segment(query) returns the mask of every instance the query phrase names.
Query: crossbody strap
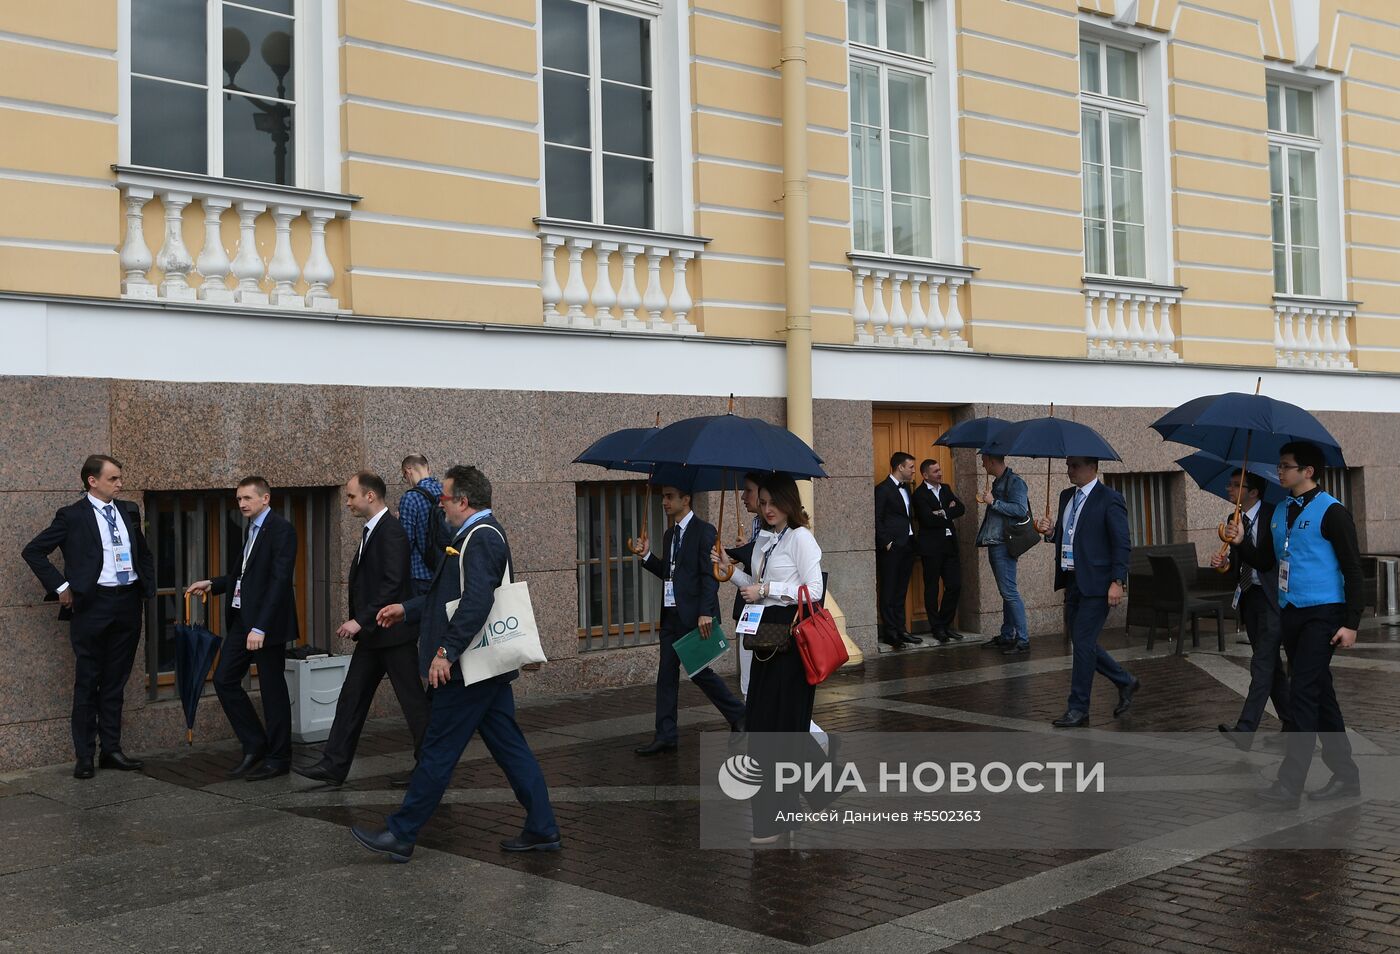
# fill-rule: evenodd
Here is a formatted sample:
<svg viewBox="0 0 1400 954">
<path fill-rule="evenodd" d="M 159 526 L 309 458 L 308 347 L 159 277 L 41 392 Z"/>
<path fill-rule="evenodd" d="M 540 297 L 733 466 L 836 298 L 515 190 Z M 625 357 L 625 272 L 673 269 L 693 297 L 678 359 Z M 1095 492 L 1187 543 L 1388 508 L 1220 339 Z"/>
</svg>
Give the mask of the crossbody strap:
<svg viewBox="0 0 1400 954">
<path fill-rule="evenodd" d="M 504 543 L 506 542 L 503 534 L 496 526 L 481 524 L 470 529 L 463 539 L 459 555 L 459 593 L 465 590 L 465 558 L 468 543 L 476 531 L 485 527 L 496 531 Z M 504 573 L 499 586 L 504 586 L 509 580 L 513 579 L 510 560 L 508 555 Z"/>
</svg>

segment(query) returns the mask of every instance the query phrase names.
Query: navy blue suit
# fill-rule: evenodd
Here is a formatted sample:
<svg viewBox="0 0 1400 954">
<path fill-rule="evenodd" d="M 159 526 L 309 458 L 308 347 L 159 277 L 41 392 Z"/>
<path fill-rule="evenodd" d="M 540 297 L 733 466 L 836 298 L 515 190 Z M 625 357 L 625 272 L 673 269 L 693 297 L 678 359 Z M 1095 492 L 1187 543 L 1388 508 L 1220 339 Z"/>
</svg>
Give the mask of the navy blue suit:
<svg viewBox="0 0 1400 954">
<path fill-rule="evenodd" d="M 453 536 L 453 548 L 463 549 L 464 575 L 457 558 L 447 558 L 438 567 L 427 595 L 404 602 L 406 622 L 419 624 L 419 657 L 424 678 L 438 647 L 443 647 L 453 666 L 448 684 L 429 690 L 431 711 L 419 758 L 402 805 L 387 821 L 388 829 L 398 840 L 415 843 L 420 831 L 438 807 L 455 768 L 472 737 L 479 730 L 484 743 L 503 772 L 527 814 L 524 833 L 547 840 L 557 839 L 558 831 L 543 774 L 516 721 L 511 681 L 519 675 L 516 670 L 470 685 L 463 685 L 458 659 L 485 624 L 510 559 L 510 548 L 499 523 L 489 514 Z M 461 598 L 450 621 L 445 612 L 446 603 Z M 458 581 L 465 575 L 465 589 Z"/>
<path fill-rule="evenodd" d="M 1076 517 L 1073 538 L 1074 571 L 1067 571 L 1061 568 L 1060 547 L 1065 535 L 1064 514 L 1078 489 L 1071 487 L 1060 494 L 1056 525 L 1048 538 L 1055 546 L 1055 590 L 1065 590 L 1064 618 L 1073 646 L 1073 666 L 1067 710 L 1088 714 L 1093 677 L 1096 671 L 1103 674 L 1119 687 L 1131 686 L 1133 678 L 1098 642 L 1109 609 L 1107 595 L 1113 581 L 1127 582 L 1132 543 L 1123 495 L 1098 481 L 1082 503 Z"/>
</svg>

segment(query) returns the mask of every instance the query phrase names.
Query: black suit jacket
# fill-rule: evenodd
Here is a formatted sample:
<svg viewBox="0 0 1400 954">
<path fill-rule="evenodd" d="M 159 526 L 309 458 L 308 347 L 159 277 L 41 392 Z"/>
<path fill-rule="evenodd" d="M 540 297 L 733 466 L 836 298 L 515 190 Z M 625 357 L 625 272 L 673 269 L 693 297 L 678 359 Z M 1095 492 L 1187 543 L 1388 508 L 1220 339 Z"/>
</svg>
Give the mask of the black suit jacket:
<svg viewBox="0 0 1400 954">
<path fill-rule="evenodd" d="M 376 524 L 361 553 L 358 548 L 350 568 L 348 580 L 348 615 L 362 627 L 354 640 L 366 648 L 381 649 L 413 642 L 417 636 L 415 628 L 403 623 L 385 629 L 378 626 L 375 616 L 383 606 L 406 601 L 411 595 L 410 542 L 399 520 L 386 510 Z"/>
<path fill-rule="evenodd" d="M 673 577 L 677 618 L 682 635 L 695 628 L 701 615 L 719 617 L 718 584 L 714 577 L 710 555 L 717 538 L 716 528 L 693 515 L 681 540 L 681 546 Z M 662 579 L 666 579 L 672 542 L 676 529 L 673 524 L 663 536 L 662 551 L 663 559 L 649 553 L 644 565 L 650 572 Z"/>
<path fill-rule="evenodd" d="M 297 551 L 297 534 L 293 525 L 274 511 L 269 509 L 243 571 L 240 593 L 241 609 L 227 608 L 228 638 L 243 639 L 252 628 L 262 630 L 268 644 L 295 642 L 300 634 L 295 601 L 294 585 Z M 212 580 L 212 594 L 230 594 L 239 576 L 239 566 L 233 565 L 229 573 Z"/>
<path fill-rule="evenodd" d="M 891 542 L 899 544 L 910 539 L 912 506 L 912 499 L 910 510 L 906 512 L 903 497 L 893 480 L 887 477 L 874 486 L 874 512 L 877 550 L 884 551 Z"/>
<path fill-rule="evenodd" d="M 1280 613 L 1278 597 L 1278 576 L 1276 567 L 1269 571 L 1256 571 L 1257 575 L 1271 611 L 1275 616 Z M 1271 533 L 1271 523 L 1275 508 L 1270 504 L 1261 502 L 1257 517 L 1255 532 L 1257 539 Z M 1231 546 L 1228 579 L 1237 583 L 1241 580 L 1241 561 L 1238 547 Z M 1226 518 L 1227 522 L 1233 518 L 1233 510 Z"/>
<path fill-rule="evenodd" d="M 46 601 L 57 600 L 57 589 L 66 581 L 74 595 L 73 609 L 61 608 L 58 619 L 69 619 L 74 611 L 81 612 L 96 589 L 103 565 L 104 545 L 98 523 L 100 518 L 86 494 L 77 501 L 58 510 L 51 524 L 23 548 L 22 556 L 46 591 Z M 156 586 L 154 562 L 143 532 L 139 507 L 130 501 L 114 500 L 131 537 L 132 554 L 143 595 L 148 598 L 154 595 Z M 65 570 L 60 572 L 48 558 L 55 548 L 62 550 Z"/>
<path fill-rule="evenodd" d="M 946 483 L 941 485 L 937 497 L 923 482 L 912 493 L 912 507 L 914 518 L 918 525 L 917 542 L 918 552 L 925 557 L 937 556 L 957 546 L 957 531 L 954 521 L 966 514 L 965 506 Z M 941 509 L 943 516 L 936 515 Z"/>
<path fill-rule="evenodd" d="M 1125 500 L 1120 493 L 1108 487 L 1100 479 L 1083 503 L 1077 516 L 1074 537 L 1075 582 L 1080 593 L 1090 597 L 1106 596 L 1113 581 L 1127 582 L 1131 552 L 1131 539 Z M 1062 523 L 1063 515 L 1077 488 L 1071 487 L 1061 492 L 1059 499 L 1056 524 L 1049 538 L 1055 546 L 1055 590 L 1063 589 L 1070 583 L 1067 574 L 1060 568 L 1059 549 L 1064 530 Z"/>
</svg>

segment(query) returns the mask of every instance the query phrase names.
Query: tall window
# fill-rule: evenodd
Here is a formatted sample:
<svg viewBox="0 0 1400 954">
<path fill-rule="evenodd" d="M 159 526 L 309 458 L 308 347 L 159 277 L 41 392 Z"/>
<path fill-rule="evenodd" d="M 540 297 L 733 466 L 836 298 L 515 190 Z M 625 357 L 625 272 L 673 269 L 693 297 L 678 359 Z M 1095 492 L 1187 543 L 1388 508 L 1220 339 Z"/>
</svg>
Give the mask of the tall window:
<svg viewBox="0 0 1400 954">
<path fill-rule="evenodd" d="M 1275 289 L 1277 294 L 1317 296 L 1321 294 L 1321 278 L 1318 173 L 1321 140 L 1319 136 L 1316 96 L 1312 89 L 1269 83 L 1267 87 L 1270 171 Z"/>
<path fill-rule="evenodd" d="M 854 248 L 859 251 L 927 258 L 933 257 L 933 215 L 931 161 L 931 92 L 934 64 L 930 55 L 927 0 L 850 0 L 848 7 L 850 59 L 852 214 Z"/>
<path fill-rule="evenodd" d="M 1080 44 L 1082 165 L 1085 273 L 1118 278 L 1147 279 L 1147 246 L 1144 189 L 1144 123 L 1148 110 L 1143 91 L 1140 51 L 1112 45 L 1098 39 L 1086 38 Z"/>
<path fill-rule="evenodd" d="M 130 96 L 131 162 L 135 165 L 294 186 L 296 178 L 296 97 L 294 0 L 132 0 Z"/>
<path fill-rule="evenodd" d="M 584 0 L 544 0 L 542 29 L 546 212 L 549 217 L 635 228 L 654 228 L 654 169 L 652 37 L 655 20 Z"/>
<path fill-rule="evenodd" d="M 589 650 L 655 643 L 661 606 L 662 584 L 625 545 L 628 538 L 635 538 L 645 526 L 654 552 L 660 551 L 665 522 L 658 491 L 648 495 L 642 482 L 599 482 L 577 484 L 577 565 L 579 601 L 579 633 L 582 649 Z"/>
<path fill-rule="evenodd" d="M 1103 474 L 1104 483 L 1124 496 L 1127 507 L 1131 540 L 1134 547 L 1161 545 L 1170 542 L 1172 523 L 1171 496 L 1171 475 L 1163 473 L 1137 474 L 1115 474 Z"/>
</svg>

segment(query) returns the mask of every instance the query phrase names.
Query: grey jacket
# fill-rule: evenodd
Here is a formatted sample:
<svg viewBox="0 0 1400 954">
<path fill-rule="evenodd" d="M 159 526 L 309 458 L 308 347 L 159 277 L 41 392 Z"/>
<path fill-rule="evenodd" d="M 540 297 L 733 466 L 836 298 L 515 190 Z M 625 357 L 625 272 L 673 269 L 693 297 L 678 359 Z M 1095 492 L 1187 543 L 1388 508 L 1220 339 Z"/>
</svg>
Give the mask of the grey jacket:
<svg viewBox="0 0 1400 954">
<path fill-rule="evenodd" d="M 1010 522 L 1018 523 L 1027 519 L 1030 513 L 1027 484 L 1008 466 L 1000 477 L 993 482 L 992 491 L 994 502 L 985 510 L 983 520 L 976 539 L 977 547 L 986 547 L 1005 543 Z"/>
</svg>

